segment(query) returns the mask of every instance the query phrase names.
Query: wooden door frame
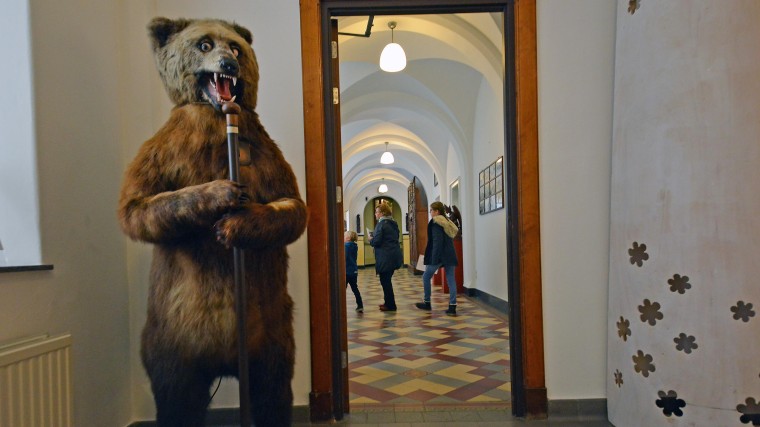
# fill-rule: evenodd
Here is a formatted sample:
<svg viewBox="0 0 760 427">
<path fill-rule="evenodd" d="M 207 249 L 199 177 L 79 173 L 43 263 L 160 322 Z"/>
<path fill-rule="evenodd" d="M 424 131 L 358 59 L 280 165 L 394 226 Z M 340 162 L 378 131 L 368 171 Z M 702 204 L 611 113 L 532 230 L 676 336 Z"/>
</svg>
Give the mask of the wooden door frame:
<svg viewBox="0 0 760 427">
<path fill-rule="evenodd" d="M 310 394 L 310 419 L 317 421 L 342 418 L 343 396 L 336 396 L 335 378 L 341 374 L 335 367 L 334 360 L 346 360 L 347 354 L 337 354 L 335 343 L 341 339 L 333 334 L 335 323 L 341 320 L 332 313 L 340 308 L 330 296 L 340 278 L 333 267 L 342 253 L 332 237 L 343 222 L 334 219 L 335 203 L 340 203 L 342 190 L 336 186 L 342 168 L 335 160 L 335 141 L 332 121 L 332 92 L 329 83 L 329 18 L 347 11 L 370 10 L 375 14 L 447 13 L 470 11 L 505 11 L 505 153 L 507 176 L 507 250 L 509 261 L 510 344 L 513 405 L 514 416 L 545 417 L 547 412 L 547 393 L 545 385 L 540 249 L 538 154 L 536 31 L 536 0 L 300 0 L 302 66 L 306 170 L 306 195 L 309 208 L 308 239 L 312 387 Z"/>
</svg>

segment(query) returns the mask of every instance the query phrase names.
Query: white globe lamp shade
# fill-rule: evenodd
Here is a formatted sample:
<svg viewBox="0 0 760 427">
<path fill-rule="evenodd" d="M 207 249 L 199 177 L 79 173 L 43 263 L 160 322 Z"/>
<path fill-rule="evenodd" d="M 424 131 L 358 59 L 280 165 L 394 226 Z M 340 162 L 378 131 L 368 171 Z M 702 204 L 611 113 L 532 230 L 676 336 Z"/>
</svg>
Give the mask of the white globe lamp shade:
<svg viewBox="0 0 760 427">
<path fill-rule="evenodd" d="M 404 50 L 399 44 L 394 42 L 386 45 L 381 54 L 379 63 L 381 70 L 388 72 L 397 72 L 403 70 L 406 65 L 406 56 Z"/>
<path fill-rule="evenodd" d="M 381 193 L 387 193 L 388 191 L 388 187 L 385 183 L 381 184 L 380 185 L 378 188 L 378 192 Z"/>
<path fill-rule="evenodd" d="M 385 151 L 382 155 L 380 160 L 381 164 L 393 164 L 395 160 L 393 155 L 390 151 Z"/>
</svg>

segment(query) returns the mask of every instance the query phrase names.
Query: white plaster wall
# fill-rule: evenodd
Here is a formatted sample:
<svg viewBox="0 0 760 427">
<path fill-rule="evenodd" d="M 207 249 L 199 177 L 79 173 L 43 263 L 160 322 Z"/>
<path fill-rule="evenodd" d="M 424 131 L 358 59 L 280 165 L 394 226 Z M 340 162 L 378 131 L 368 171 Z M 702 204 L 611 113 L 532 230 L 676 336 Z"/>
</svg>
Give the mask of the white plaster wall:
<svg viewBox="0 0 760 427">
<path fill-rule="evenodd" d="M 0 274 L 0 342 L 43 333 L 57 334 L 72 333 L 74 426 L 114 426 L 127 424 L 129 420 L 129 322 L 126 253 L 123 237 L 117 225 L 115 213 L 121 177 L 122 162 L 119 141 L 119 115 L 121 104 L 118 87 L 120 51 L 118 2 L 60 0 L 55 2 L 30 1 L 32 60 L 30 75 L 34 92 L 32 107 L 35 140 L 14 141 L 18 144 L 36 145 L 42 260 L 55 266 L 53 271 Z M 3 63 L 22 75 L 26 63 Z M 6 44 L 11 50 L 24 48 L 23 44 Z M 3 82 L 12 87 L 19 76 Z M 22 176 L 33 169 L 16 171 Z M 10 169 L 27 167 L 21 163 Z"/>
<path fill-rule="evenodd" d="M 545 362 L 548 399 L 605 398 L 605 341 L 608 262 L 609 196 L 613 74 L 616 4 L 608 0 L 569 0 L 565 1 L 537 0 L 539 138 L 539 168 Z"/>
<path fill-rule="evenodd" d="M 760 362 L 760 289 L 757 285 L 760 245 L 760 202 L 756 190 L 760 184 L 760 43 L 760 2 L 749 0 L 727 0 L 719 3 L 708 0 L 677 0 L 666 2 L 644 2 L 633 16 L 621 5 L 618 10 L 612 184 L 607 387 L 609 419 L 617 426 L 717 426 L 742 425 L 741 404 L 756 414 L 760 388 L 757 369 Z M 672 392 L 681 400 L 680 415 L 656 406 L 661 393 Z M 646 299 L 659 305 L 660 319 L 644 323 L 641 311 Z M 646 245 L 647 259 L 633 265 L 629 251 L 635 242 Z M 698 347 L 686 353 L 673 341 L 682 334 L 693 338 Z M 652 369 L 636 372 L 634 358 L 639 352 L 651 358 Z M 687 276 L 690 287 L 681 293 L 670 287 L 675 275 Z M 745 303 L 754 306 L 744 320 L 733 311 Z"/>
<path fill-rule="evenodd" d="M 443 194 L 442 201 L 447 205 L 451 204 L 450 186 L 462 173 L 461 161 L 453 146 L 450 144 L 447 151 L 445 176 L 439 178 L 439 185 Z M 460 181 L 460 195 L 462 189 Z M 461 205 L 456 207 L 461 209 Z"/>
<path fill-rule="evenodd" d="M 460 201 L 457 205 L 464 224 L 471 220 L 470 211 L 463 212 L 465 205 L 469 202 L 466 196 L 467 191 L 463 191 L 468 188 L 465 183 L 470 182 L 465 179 L 468 174 L 461 169 L 466 169 L 465 161 L 458 156 L 456 150 L 450 142 L 445 163 L 445 176 L 439 179 L 439 186 L 443 195 L 441 199 L 445 205 L 452 205 L 450 185 L 459 177 L 459 197 Z M 463 266 L 463 282 L 464 286 L 470 288 L 473 283 L 472 272 L 474 271 L 473 264 L 473 255 L 474 249 L 471 245 L 473 240 L 471 236 L 467 236 L 463 230 L 462 239 L 462 259 L 458 259 L 459 264 Z"/>
<path fill-rule="evenodd" d="M 472 146 L 471 178 L 466 188 L 472 197 L 471 208 L 465 211 L 472 222 L 472 238 L 468 238 L 468 224 L 464 221 L 463 242 L 463 257 L 465 258 L 464 277 L 465 286 L 472 287 L 506 301 L 508 300 L 507 266 L 506 209 L 495 210 L 483 215 L 479 214 L 479 172 L 504 155 L 504 130 L 503 95 L 499 92 L 495 93 L 484 78 L 479 89 Z"/>
</svg>

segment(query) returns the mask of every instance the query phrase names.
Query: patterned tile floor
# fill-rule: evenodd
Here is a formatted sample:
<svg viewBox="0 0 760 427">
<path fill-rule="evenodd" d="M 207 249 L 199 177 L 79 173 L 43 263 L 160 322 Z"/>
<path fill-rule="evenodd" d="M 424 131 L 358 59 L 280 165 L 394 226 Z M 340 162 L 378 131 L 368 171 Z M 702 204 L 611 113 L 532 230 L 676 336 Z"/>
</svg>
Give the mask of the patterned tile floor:
<svg viewBox="0 0 760 427">
<path fill-rule="evenodd" d="M 358 284 L 364 300 L 365 313 L 356 313 L 353 293 L 347 288 L 349 359 L 349 388 L 351 411 L 343 420 L 317 423 L 295 422 L 294 427 L 327 425 L 371 427 L 614 427 L 605 419 L 552 419 L 536 420 L 516 419 L 511 415 L 508 329 L 505 317 L 460 294 L 458 298 L 457 318 L 444 315 L 449 296 L 433 288 L 433 312 L 425 312 L 414 307 L 414 303 L 421 300 L 422 291 L 421 276 L 414 276 L 406 270 L 396 271 L 393 280 L 398 309 L 396 313 L 380 312 L 377 306 L 383 302 L 381 288 L 372 268 L 360 270 Z"/>
<path fill-rule="evenodd" d="M 443 313 L 448 306 L 448 295 L 434 286 L 432 298 L 433 311 L 418 310 L 413 304 L 422 300 L 422 276 L 409 273 L 405 268 L 394 273 L 393 281 L 398 312 L 379 312 L 378 305 L 383 303 L 382 292 L 379 281 L 372 268 L 360 270 L 358 284 L 364 300 L 364 314 L 353 311 L 356 306 L 352 292 L 347 288 L 349 367 L 349 397 L 352 411 L 379 411 L 383 408 L 394 408 L 398 410 L 448 410 L 462 408 L 504 411 L 508 413 L 511 399 L 508 328 L 505 316 L 496 314 L 461 294 L 458 297 L 457 317 L 448 316 Z"/>
</svg>

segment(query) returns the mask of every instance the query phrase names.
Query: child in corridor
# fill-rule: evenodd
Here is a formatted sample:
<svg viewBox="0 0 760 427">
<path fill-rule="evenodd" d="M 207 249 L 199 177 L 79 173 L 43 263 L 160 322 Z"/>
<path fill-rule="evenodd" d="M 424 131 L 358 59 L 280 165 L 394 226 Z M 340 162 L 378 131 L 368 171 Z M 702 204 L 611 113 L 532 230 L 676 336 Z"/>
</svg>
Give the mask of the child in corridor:
<svg viewBox="0 0 760 427">
<path fill-rule="evenodd" d="M 355 297 L 357 306 L 355 311 L 360 313 L 363 312 L 363 304 L 361 295 L 357 283 L 358 273 L 357 256 L 358 252 L 357 237 L 357 233 L 353 231 L 346 231 L 344 235 L 345 264 L 346 270 L 346 277 L 347 285 L 350 285 L 352 291 Z"/>
</svg>

